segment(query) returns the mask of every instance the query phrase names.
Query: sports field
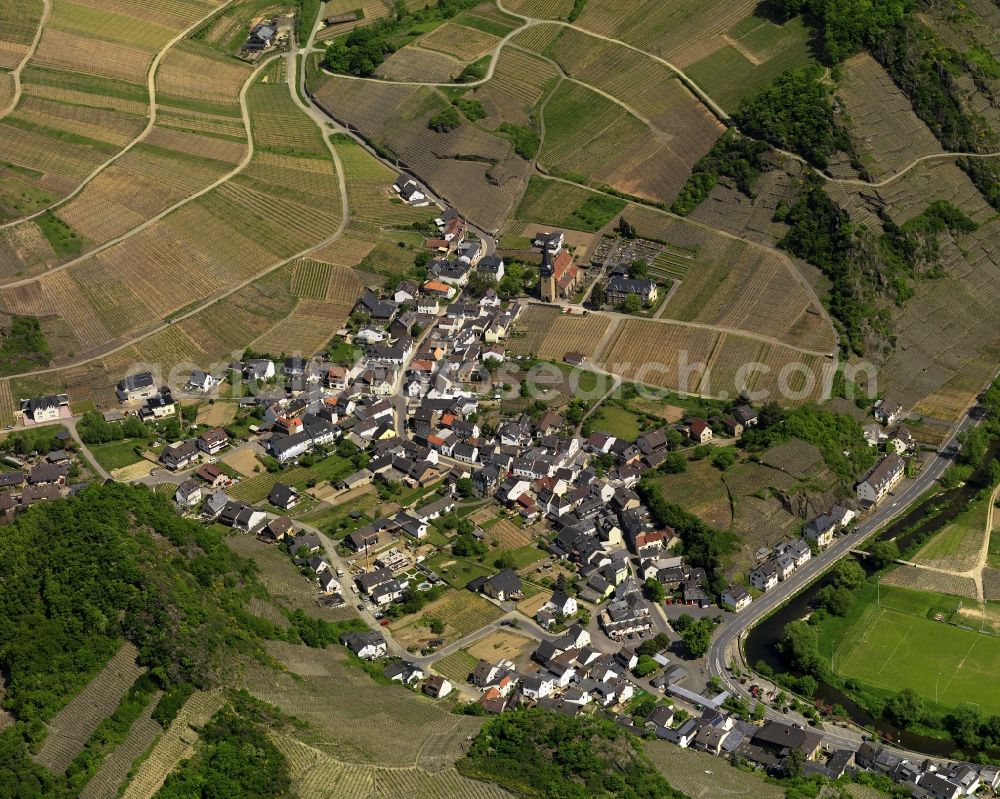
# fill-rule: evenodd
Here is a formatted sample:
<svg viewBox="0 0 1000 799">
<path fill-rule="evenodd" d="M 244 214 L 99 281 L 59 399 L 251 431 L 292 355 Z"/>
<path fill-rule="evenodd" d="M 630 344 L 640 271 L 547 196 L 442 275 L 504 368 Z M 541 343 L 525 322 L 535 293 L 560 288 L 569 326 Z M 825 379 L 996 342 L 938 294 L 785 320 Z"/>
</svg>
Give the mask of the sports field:
<svg viewBox="0 0 1000 799">
<path fill-rule="evenodd" d="M 952 707 L 971 702 L 978 703 L 984 713 L 1000 713 L 1000 693 L 987 687 L 1000 684 L 1000 639 L 933 619 L 940 613 L 945 619 L 957 608 L 961 600 L 943 595 L 889 588 L 882 586 L 882 605 L 869 605 L 855 622 L 848 627 L 833 653 L 832 665 L 835 672 L 842 677 L 855 679 L 875 688 L 894 692 L 910 687 L 928 700 L 937 699 L 942 706 Z"/>
</svg>

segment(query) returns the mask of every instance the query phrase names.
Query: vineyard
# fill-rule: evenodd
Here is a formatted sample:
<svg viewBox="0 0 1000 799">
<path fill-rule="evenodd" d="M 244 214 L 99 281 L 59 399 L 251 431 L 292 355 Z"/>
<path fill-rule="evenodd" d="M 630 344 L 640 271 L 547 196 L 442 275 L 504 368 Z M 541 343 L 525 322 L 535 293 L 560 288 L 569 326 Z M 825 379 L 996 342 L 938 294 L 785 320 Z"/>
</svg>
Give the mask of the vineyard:
<svg viewBox="0 0 1000 799">
<path fill-rule="evenodd" d="M 80 793 L 79 799 L 116 799 L 135 761 L 149 749 L 163 730 L 161 726 L 150 717 L 163 693 L 156 692 L 146 707 L 132 725 L 126 739 L 106 758 L 101 767 L 87 783 Z"/>
<path fill-rule="evenodd" d="M 523 51 L 508 46 L 502 49 L 491 80 L 487 83 L 473 89 L 467 98 L 482 102 L 489 115 L 480 123 L 494 129 L 504 122 L 522 126 L 531 126 L 533 111 L 560 77 L 552 64 Z"/>
<path fill-rule="evenodd" d="M 316 604 L 316 585 L 310 580 L 302 576 L 285 553 L 276 547 L 270 546 L 251 536 L 229 536 L 225 539 L 228 547 L 237 554 L 253 561 L 257 569 L 257 575 L 270 594 L 270 601 L 252 600 L 246 605 L 249 611 L 263 618 L 268 618 L 283 627 L 287 626 L 287 620 L 281 612 L 280 608 L 291 610 L 302 609 L 307 615 L 333 622 L 354 617 L 353 611 L 343 608 L 328 608 Z"/>
<path fill-rule="evenodd" d="M 514 0 L 506 5 L 511 11 L 531 17 L 541 18 L 564 19 L 573 8 L 573 0 Z"/>
<path fill-rule="evenodd" d="M 463 125 L 444 134 L 427 129 L 428 120 L 444 108 L 444 100 L 429 88 L 400 85 L 386 82 L 373 83 L 326 76 L 315 92 L 317 103 L 337 120 L 356 125 L 364 136 L 396 154 L 440 196 L 461 209 L 466 217 L 487 230 L 495 230 L 508 218 L 527 184 L 531 164 L 513 154 L 509 141 L 482 129 Z"/>
<path fill-rule="evenodd" d="M 848 60 L 843 67 L 843 76 L 838 86 L 838 96 L 845 106 L 848 127 L 866 172 L 876 181 L 895 173 L 920 156 L 941 152 L 940 143 L 924 122 L 914 113 L 908 99 L 879 64 L 869 54 L 861 54 Z"/>
<path fill-rule="evenodd" d="M 390 80 L 446 83 L 452 80 L 462 69 L 462 63 L 450 55 L 414 45 L 407 45 L 394 53 L 377 69 L 377 76 Z"/>
<path fill-rule="evenodd" d="M 576 30 L 566 29 L 545 52 L 556 60 L 570 77 L 609 94 L 624 104 L 656 130 L 669 145 L 667 155 L 674 160 L 676 168 L 688 171 L 699 158 L 706 153 L 722 131 L 720 124 L 697 99 L 683 85 L 672 70 L 640 53 L 613 43 L 601 41 Z"/>
<path fill-rule="evenodd" d="M 832 350 L 836 343 L 833 329 L 809 289 L 791 274 L 793 268 L 786 258 L 772 250 L 735 239 L 729 239 L 705 230 L 702 243 L 690 264 L 686 275 L 665 307 L 663 317 L 735 328 L 775 338 L 792 345 L 821 351 Z M 755 291 L 747 292 L 746 285 L 754 285 Z"/>
<path fill-rule="evenodd" d="M 655 481 L 667 501 L 678 504 L 711 526 L 724 530 L 730 529 L 733 521 L 729 494 L 720 477 L 719 471 L 713 467 L 709 458 L 698 461 L 689 462 L 687 472 L 659 477 Z"/>
<path fill-rule="evenodd" d="M 450 727 L 463 721 L 434 701 L 401 687 L 386 687 L 375 685 L 364 671 L 344 662 L 343 650 L 331 648 L 321 650 L 289 645 L 268 645 L 271 655 L 289 671 L 284 672 L 256 664 L 245 664 L 241 674 L 234 675 L 237 683 L 259 698 L 308 723 L 327 738 L 325 749 L 333 757 L 354 763 L 412 767 L 417 763 L 424 745 L 424 738 L 433 730 Z M 453 760 L 461 756 L 461 751 L 454 751 Z"/>
<path fill-rule="evenodd" d="M 35 759 L 53 772 L 63 772 L 78 754 L 102 720 L 113 712 L 127 691 L 143 672 L 136 662 L 138 651 L 134 645 L 126 642 L 99 673 L 64 707 L 48 722 L 46 737 Z"/>
<path fill-rule="evenodd" d="M 545 106 L 545 138 L 540 156 L 541 162 L 565 174 L 584 176 L 595 183 L 609 185 L 620 191 L 660 202 L 671 203 L 694 162 L 709 149 L 717 136 L 714 123 L 703 117 L 708 136 L 687 135 L 686 154 L 678 152 L 668 141 L 677 135 L 669 130 L 654 130 L 652 135 L 648 125 L 624 108 L 578 83 L 563 82 Z M 689 134 L 698 128 L 677 112 L 664 115 L 686 126 Z M 651 84 L 650 91 L 655 85 L 657 97 L 669 97 L 670 91 L 664 91 L 664 84 Z M 669 80 L 666 86 L 677 86 L 676 81 Z"/>
<path fill-rule="evenodd" d="M 694 799 L 783 799 L 784 793 L 781 786 L 768 781 L 762 776 L 734 767 L 727 762 L 706 752 L 695 751 L 691 748 L 683 749 L 663 740 L 645 742 L 644 747 L 646 753 L 675 789 Z M 705 779 L 705 771 L 712 771 L 712 779 Z"/>
<path fill-rule="evenodd" d="M 502 40 L 498 37 L 486 32 L 451 22 L 446 22 L 419 40 L 421 47 L 442 52 L 455 58 L 462 62 L 473 62 L 495 48 Z"/>
<path fill-rule="evenodd" d="M 313 129 L 314 137 L 299 136 L 291 168 L 283 171 L 284 179 L 263 186 L 239 176 L 187 204 L 128 239 L 51 276 L 38 280 L 42 290 L 32 310 L 39 314 L 49 302 L 70 324 L 75 339 L 64 346 L 80 353 L 157 320 L 189 304 L 193 297 L 209 298 L 226 286 L 236 285 L 275 263 L 335 233 L 340 223 L 339 194 L 335 172 L 324 143 L 310 121 L 300 116 Z M 275 115 L 275 97 L 264 91 L 251 92 L 251 113 L 258 103 L 269 104 L 266 118 L 286 132 L 291 128 L 287 120 Z M 258 116 L 255 133 L 269 138 Z M 264 90 L 274 89 L 287 99 L 287 88 L 262 86 Z M 0 292 L 0 303 L 10 304 L 9 292 Z M 190 360 L 198 359 L 196 347 Z"/>
<path fill-rule="evenodd" d="M 813 63 L 809 31 L 800 18 L 795 18 L 779 26 L 761 17 L 749 16 L 741 20 L 717 40 L 721 47 L 685 67 L 686 73 L 716 102 L 728 111 L 734 111 L 743 98 L 762 88 L 786 70 L 804 67 Z M 694 56 L 698 48 L 691 48 L 690 55 Z"/>
<path fill-rule="evenodd" d="M 346 136 L 336 136 L 333 142 L 343 167 L 347 184 L 352 226 L 359 226 L 365 230 L 387 227 L 405 227 L 416 221 L 427 221 L 435 212 L 429 208 L 414 208 L 400 201 L 391 188 L 398 175 L 373 157 L 358 143 Z M 346 266 L 360 262 L 359 258 Z"/>
<path fill-rule="evenodd" d="M 220 691 L 194 693 L 183 706 L 167 730 L 162 734 L 129 781 L 121 795 L 123 799 L 152 799 L 170 773 L 181 761 L 192 756 L 198 737 L 197 729 L 206 724 L 223 705 L 224 699 Z"/>
<path fill-rule="evenodd" d="M 0 69 L 11 69 L 17 66 L 24 57 L 35 34 L 41 17 L 42 7 L 40 0 L 7 0 L 0 10 L 0 62 Z M 4 106 L 4 102 L 0 102 L 0 107 Z"/>
<path fill-rule="evenodd" d="M 512 353 L 520 355 L 532 355 L 545 359 L 561 360 L 568 352 L 581 352 L 586 355 L 593 355 L 611 323 L 610 318 L 593 314 L 586 317 L 569 316 L 562 314 L 558 308 L 533 305 L 524 309 L 516 325 L 515 332 L 509 342 L 509 348 Z"/>
<path fill-rule="evenodd" d="M 319 748 L 324 742 L 318 742 L 316 748 L 290 736 L 272 733 L 272 741 L 288 760 L 295 789 L 300 799 L 368 799 L 373 796 L 388 799 L 410 799 L 417 797 L 434 799 L 512 799 L 512 795 L 497 786 L 463 777 L 452 767 L 432 772 L 419 768 L 378 768 L 338 760 Z"/>
<path fill-rule="evenodd" d="M 432 667 L 433 671 L 447 678 L 455 685 L 461 685 L 465 684 L 478 662 L 478 658 L 471 655 L 464 649 L 460 649 L 435 661 Z"/>
<path fill-rule="evenodd" d="M 680 0 L 665 4 L 657 0 L 640 0 L 625 7 L 615 0 L 588 0 L 576 22 L 579 27 L 621 40 L 684 66 L 705 52 L 719 47 L 721 35 L 758 6 L 753 0 Z"/>
<path fill-rule="evenodd" d="M 990 496 L 985 496 L 971 503 L 956 519 L 949 523 L 915 554 L 912 560 L 916 563 L 950 571 L 965 572 L 974 568 L 978 563 L 983 543 L 990 506 Z"/>
<path fill-rule="evenodd" d="M 899 566 L 880 579 L 883 585 L 909 589 L 917 591 L 947 594 L 953 596 L 975 599 L 977 595 L 975 581 L 970 577 L 966 577 L 907 566 Z"/>
<path fill-rule="evenodd" d="M 997 264 L 996 248 L 1000 241 L 1000 221 L 964 175 L 953 163 L 918 166 L 904 177 L 879 192 L 891 204 L 886 210 L 900 223 L 923 211 L 929 198 L 950 200 L 981 225 L 978 230 L 953 240 L 950 235 L 941 236 L 939 256 L 944 269 L 940 279 L 916 282 L 914 295 L 893 320 L 897 343 L 880 373 L 880 390 L 888 390 L 919 412 L 946 420 L 958 419 L 980 390 L 994 375 L 1000 351 L 1000 341 L 995 334 L 995 309 L 1000 298 L 1000 283 L 996 280 Z"/>
</svg>

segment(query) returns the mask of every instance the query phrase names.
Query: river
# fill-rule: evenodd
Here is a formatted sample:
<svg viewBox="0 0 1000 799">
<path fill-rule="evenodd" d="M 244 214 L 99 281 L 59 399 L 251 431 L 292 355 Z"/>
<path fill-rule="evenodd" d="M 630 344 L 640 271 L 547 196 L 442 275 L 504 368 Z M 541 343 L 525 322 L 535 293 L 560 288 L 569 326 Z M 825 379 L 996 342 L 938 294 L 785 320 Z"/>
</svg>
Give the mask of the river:
<svg viewBox="0 0 1000 799">
<path fill-rule="evenodd" d="M 996 443 L 987 454 L 983 462 L 964 485 L 941 493 L 907 512 L 877 535 L 874 540 L 895 540 L 903 553 L 920 538 L 928 537 L 946 525 L 984 488 L 990 485 L 990 469 L 992 462 L 1000 457 L 1000 443 Z M 828 574 L 814 583 L 752 629 L 745 640 L 746 662 L 753 664 L 763 661 L 779 672 L 788 670 L 777 649 L 787 623 L 807 616 L 817 593 L 832 581 Z M 898 729 L 886 721 L 873 718 L 870 713 L 837 688 L 825 682 L 820 682 L 816 697 L 829 705 L 839 704 L 847 710 L 853 721 L 861 726 L 875 728 L 903 748 L 938 757 L 947 757 L 958 748 L 951 740 L 920 735 Z M 869 575 L 874 573 L 874 567 L 865 558 L 858 558 L 859 563 Z M 930 508 L 938 509 L 935 514 L 928 516 Z M 1000 757 L 1000 752 L 989 752 L 992 757 Z"/>
</svg>

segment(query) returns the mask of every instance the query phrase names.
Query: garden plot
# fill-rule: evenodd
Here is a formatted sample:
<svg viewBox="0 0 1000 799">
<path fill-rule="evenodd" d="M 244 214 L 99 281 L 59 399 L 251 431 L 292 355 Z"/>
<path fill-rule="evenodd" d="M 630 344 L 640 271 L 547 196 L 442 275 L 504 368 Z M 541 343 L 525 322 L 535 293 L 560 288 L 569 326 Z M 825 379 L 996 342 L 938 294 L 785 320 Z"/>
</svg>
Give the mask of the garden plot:
<svg viewBox="0 0 1000 799">
<path fill-rule="evenodd" d="M 406 617 L 391 624 L 394 637 L 401 646 L 424 646 L 432 639 L 439 638 L 448 643 L 459 640 L 489 624 L 504 615 L 499 608 L 481 596 L 462 589 L 454 589 L 446 592 L 444 596 L 427 605 L 415 618 Z M 426 623 L 425 618 L 438 618 L 445 622 L 445 631 L 440 634 L 432 633 Z"/>
<path fill-rule="evenodd" d="M 502 659 L 512 660 L 516 663 L 528 654 L 537 645 L 535 640 L 520 634 L 503 630 L 498 630 L 468 645 L 468 653 L 477 660 L 482 659 L 494 663 Z"/>
<path fill-rule="evenodd" d="M 65 706 L 47 723 L 48 732 L 36 758 L 38 762 L 55 773 L 63 773 L 102 721 L 116 709 L 123 696 L 144 671 L 136 662 L 139 653 L 136 647 L 130 643 L 125 643 L 100 672 Z"/>
<path fill-rule="evenodd" d="M 843 76 L 838 86 L 837 95 L 844 104 L 848 121 L 847 125 L 866 171 L 875 181 L 894 174 L 921 156 L 942 152 L 940 143 L 923 121 L 914 113 L 908 99 L 874 58 L 866 53 L 850 58 L 842 67 Z"/>
</svg>

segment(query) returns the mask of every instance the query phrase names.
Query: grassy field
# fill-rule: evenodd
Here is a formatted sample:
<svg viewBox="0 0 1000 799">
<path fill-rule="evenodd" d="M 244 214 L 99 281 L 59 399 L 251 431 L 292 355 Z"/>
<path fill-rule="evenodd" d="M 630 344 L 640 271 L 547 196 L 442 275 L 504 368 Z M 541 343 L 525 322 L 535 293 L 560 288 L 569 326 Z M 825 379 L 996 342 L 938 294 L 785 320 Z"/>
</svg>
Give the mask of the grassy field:
<svg viewBox="0 0 1000 799">
<path fill-rule="evenodd" d="M 143 458 L 134 451 L 138 441 L 130 439 L 120 440 L 97 445 L 89 445 L 89 449 L 100 465 L 110 472 L 114 470 L 123 468 L 139 462 Z"/>
<path fill-rule="evenodd" d="M 941 706 L 953 707 L 966 702 L 977 702 L 985 713 L 1000 713 L 1000 694 L 982 688 L 1000 681 L 1000 639 L 944 623 L 953 616 L 961 600 L 953 596 L 881 586 L 879 605 L 874 602 L 874 590 L 868 589 L 858 604 L 861 608 L 851 615 L 830 642 L 832 667 L 837 674 L 883 691 L 894 692 L 910 687 L 931 702 L 937 694 Z"/>
<path fill-rule="evenodd" d="M 533 176 L 516 212 L 516 218 L 590 232 L 599 230 L 625 208 L 625 201 L 592 193 L 581 187 Z"/>
<path fill-rule="evenodd" d="M 604 405 L 594 417 L 594 426 L 596 430 L 627 440 L 635 440 L 640 432 L 639 418 L 633 413 L 623 408 L 612 405 Z"/>
</svg>

